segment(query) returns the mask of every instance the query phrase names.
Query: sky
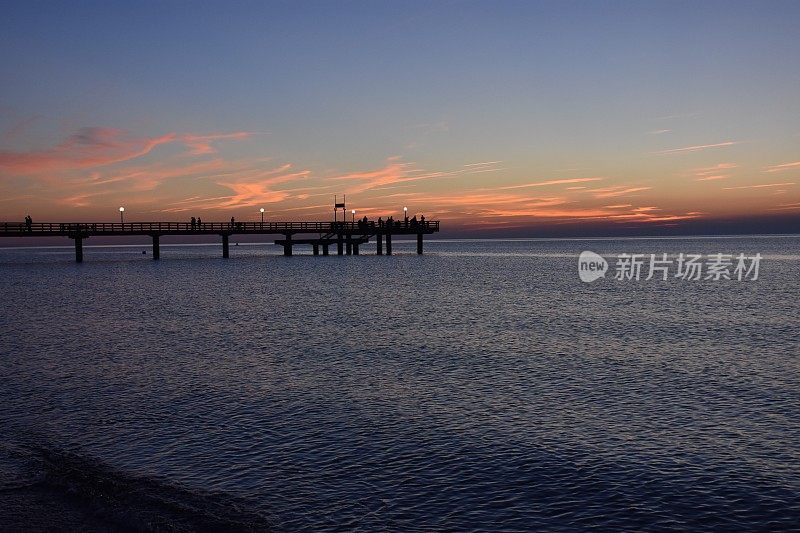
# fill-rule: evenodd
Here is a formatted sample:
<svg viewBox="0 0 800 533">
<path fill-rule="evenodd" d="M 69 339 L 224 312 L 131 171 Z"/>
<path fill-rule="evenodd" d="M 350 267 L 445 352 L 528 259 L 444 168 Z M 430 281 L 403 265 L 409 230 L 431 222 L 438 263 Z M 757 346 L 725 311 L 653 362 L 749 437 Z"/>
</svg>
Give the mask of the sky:
<svg viewBox="0 0 800 533">
<path fill-rule="evenodd" d="M 569 235 L 800 231 L 800 2 L 641 2 L 499 1 L 372 2 L 2 1 L 0 24 L 0 220 L 17 221 L 29 213 L 35 221 L 115 221 L 123 205 L 127 221 L 220 220 L 258 220 L 263 206 L 267 220 L 332 220 L 334 195 L 347 195 L 347 207 L 371 218 L 401 215 L 403 206 L 461 235 Z"/>
</svg>

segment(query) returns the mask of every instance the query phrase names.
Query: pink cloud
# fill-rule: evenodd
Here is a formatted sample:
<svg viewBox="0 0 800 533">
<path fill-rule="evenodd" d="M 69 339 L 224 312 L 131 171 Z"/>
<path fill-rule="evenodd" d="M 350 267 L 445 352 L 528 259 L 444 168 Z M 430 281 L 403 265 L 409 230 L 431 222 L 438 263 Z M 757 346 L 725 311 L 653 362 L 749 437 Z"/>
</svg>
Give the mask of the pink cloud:
<svg viewBox="0 0 800 533">
<path fill-rule="evenodd" d="M 179 135 L 172 133 L 150 138 L 133 137 L 124 130 L 96 127 L 87 127 L 80 130 L 52 148 L 23 152 L 0 150 L 0 170 L 13 174 L 37 174 L 47 172 L 62 172 L 79 169 L 99 167 L 131 160 L 146 155 L 158 146 L 176 142 L 181 142 L 190 147 L 193 154 L 204 154 L 213 152 L 211 142 L 222 139 L 241 139 L 249 137 L 252 133 L 240 132 L 224 134 L 198 135 L 191 134 Z"/>
<path fill-rule="evenodd" d="M 84 128 L 53 148 L 26 152 L 0 151 L 0 169 L 16 174 L 32 174 L 95 167 L 130 160 L 147 154 L 157 146 L 176 140 L 176 134 L 168 134 L 154 138 L 130 138 L 121 130 L 106 128 Z"/>
</svg>

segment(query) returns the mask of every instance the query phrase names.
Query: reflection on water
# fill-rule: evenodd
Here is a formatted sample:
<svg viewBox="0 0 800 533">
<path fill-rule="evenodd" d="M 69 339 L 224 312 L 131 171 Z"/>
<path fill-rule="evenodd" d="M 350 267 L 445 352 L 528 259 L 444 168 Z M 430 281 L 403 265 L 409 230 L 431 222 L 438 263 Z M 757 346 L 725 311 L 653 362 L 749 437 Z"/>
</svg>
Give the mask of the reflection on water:
<svg viewBox="0 0 800 533">
<path fill-rule="evenodd" d="M 426 256 L 413 255 L 413 243 L 398 243 L 393 257 L 281 257 L 275 246 L 232 246 L 230 260 L 220 259 L 218 246 L 162 247 L 162 261 L 154 262 L 137 247 L 86 248 L 86 263 L 73 264 L 71 249 L 0 250 L 3 300 L 0 379 L 0 470 L 6 483 L 0 503 L 32 501 L 19 491 L 81 492 L 74 487 L 113 487 L 103 512 L 136 521 L 161 516 L 178 529 L 200 527 L 172 508 L 214 507 L 221 524 L 310 529 L 518 529 L 595 526 L 634 529 L 646 526 L 710 528 L 791 528 L 800 514 L 800 410 L 797 326 L 800 237 L 711 239 L 429 242 Z M 759 282 L 579 282 L 576 269 L 577 254 L 586 249 L 601 253 L 762 253 Z M 157 500 L 134 497 L 145 492 L 160 494 Z"/>
</svg>

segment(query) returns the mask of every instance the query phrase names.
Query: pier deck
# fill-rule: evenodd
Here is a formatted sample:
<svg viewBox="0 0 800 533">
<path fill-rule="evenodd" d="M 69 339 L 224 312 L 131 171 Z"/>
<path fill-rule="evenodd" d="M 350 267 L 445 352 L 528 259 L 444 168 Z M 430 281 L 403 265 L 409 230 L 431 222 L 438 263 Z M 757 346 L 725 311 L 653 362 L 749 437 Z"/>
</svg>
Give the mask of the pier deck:
<svg viewBox="0 0 800 533">
<path fill-rule="evenodd" d="M 396 235 L 417 235 L 417 254 L 423 254 L 423 236 L 439 232 L 439 221 L 395 221 L 393 224 L 350 222 L 204 222 L 197 224 L 182 222 L 69 223 L 32 223 L 0 222 L 0 237 L 46 237 L 63 236 L 74 240 L 76 261 L 81 262 L 83 258 L 83 240 L 93 236 L 148 236 L 152 238 L 153 259 L 160 259 L 160 237 L 167 235 L 219 235 L 222 240 L 222 254 L 224 258 L 229 257 L 229 240 L 232 235 L 282 235 L 275 243 L 284 247 L 284 255 L 291 256 L 295 245 L 312 245 L 314 255 L 319 255 L 320 248 L 323 255 L 328 255 L 330 247 L 335 246 L 338 255 L 358 255 L 360 246 L 366 244 L 374 237 L 377 242 L 376 251 L 378 255 L 384 255 L 384 241 L 386 255 L 392 255 L 392 237 Z"/>
</svg>

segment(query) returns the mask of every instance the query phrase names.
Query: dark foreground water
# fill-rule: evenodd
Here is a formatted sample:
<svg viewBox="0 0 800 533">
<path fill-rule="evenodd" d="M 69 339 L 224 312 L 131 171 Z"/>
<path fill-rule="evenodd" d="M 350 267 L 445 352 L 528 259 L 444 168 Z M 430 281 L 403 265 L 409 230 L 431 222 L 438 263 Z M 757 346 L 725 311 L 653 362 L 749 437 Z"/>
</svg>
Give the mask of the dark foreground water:
<svg viewBox="0 0 800 533">
<path fill-rule="evenodd" d="M 2 297 L 0 349 L 0 529 L 339 530 L 374 531 L 584 529 L 794 529 L 800 524 L 800 236 L 771 238 L 550 241 L 429 242 L 426 256 L 412 255 L 412 244 L 399 244 L 394 257 L 280 257 L 275 246 L 237 246 L 224 261 L 217 246 L 163 247 L 160 263 L 140 254 L 145 247 L 87 248 L 85 264 L 73 264 L 71 249 L 0 250 Z M 762 253 L 759 281 L 579 281 L 576 256 L 582 252 Z"/>
</svg>

